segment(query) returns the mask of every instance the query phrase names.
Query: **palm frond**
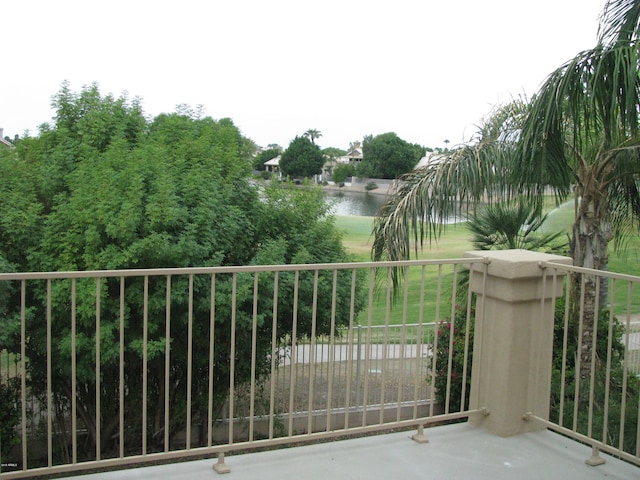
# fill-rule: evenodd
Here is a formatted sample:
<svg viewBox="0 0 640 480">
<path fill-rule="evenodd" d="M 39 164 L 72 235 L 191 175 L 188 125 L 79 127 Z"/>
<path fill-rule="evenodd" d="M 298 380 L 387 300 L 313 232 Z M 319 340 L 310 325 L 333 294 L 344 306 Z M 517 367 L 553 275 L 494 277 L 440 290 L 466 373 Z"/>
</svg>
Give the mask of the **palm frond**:
<svg viewBox="0 0 640 480">
<path fill-rule="evenodd" d="M 523 174 L 522 185 L 526 190 L 532 186 L 549 185 L 555 188 L 560 196 L 566 196 L 569 192 L 569 186 L 579 178 L 580 161 L 589 168 L 604 159 L 609 151 L 632 138 L 637 137 L 639 130 L 637 106 L 640 95 L 640 80 L 638 76 L 638 49 L 636 45 L 607 49 L 600 45 L 593 49 L 582 52 L 551 74 L 532 101 L 530 114 L 524 123 L 518 169 Z"/>
<path fill-rule="evenodd" d="M 612 45 L 621 44 L 627 44 L 638 39 L 639 33 L 638 29 L 640 25 L 640 3 L 636 0 L 608 0 L 600 17 L 600 23 L 598 31 L 598 38 L 600 43 Z"/>
<path fill-rule="evenodd" d="M 417 256 L 418 250 L 439 237 L 449 222 L 465 218 L 478 205 L 485 202 L 490 203 L 514 197 L 518 193 L 511 183 L 514 149 L 513 145 L 499 142 L 491 142 L 473 146 L 463 146 L 449 154 L 433 157 L 427 166 L 401 177 L 375 219 L 372 234 L 373 239 L 372 258 L 376 260 L 393 260 L 410 259 L 412 249 Z"/>
</svg>

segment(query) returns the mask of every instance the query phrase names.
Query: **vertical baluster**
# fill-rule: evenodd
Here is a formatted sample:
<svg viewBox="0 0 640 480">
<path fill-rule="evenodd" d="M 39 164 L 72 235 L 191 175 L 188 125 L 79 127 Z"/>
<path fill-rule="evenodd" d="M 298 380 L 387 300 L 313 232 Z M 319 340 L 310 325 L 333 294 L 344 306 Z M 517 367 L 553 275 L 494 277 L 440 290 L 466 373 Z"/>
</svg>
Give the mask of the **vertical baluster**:
<svg viewBox="0 0 640 480">
<path fill-rule="evenodd" d="M 317 344 L 316 332 L 317 326 L 317 305 L 318 291 L 319 271 L 315 269 L 314 273 L 312 305 L 311 338 L 309 354 L 309 375 L 308 398 L 308 406 L 307 433 L 312 433 L 313 429 L 314 392 L 315 377 L 316 369 L 316 358 L 317 354 L 316 350 Z"/>
<path fill-rule="evenodd" d="M 26 373 L 26 343 L 27 339 L 26 334 L 26 280 L 21 280 L 21 305 L 20 309 L 21 325 L 20 367 L 21 373 L 21 430 L 22 450 L 21 448 L 23 470 L 28 470 L 27 442 L 27 413 L 26 406 L 27 400 Z"/>
<path fill-rule="evenodd" d="M 124 330 L 125 304 L 125 277 L 120 277 L 120 296 L 119 301 L 120 305 L 119 318 L 119 457 L 124 458 L 124 398 L 125 394 L 124 377 L 124 367 L 125 363 L 124 354 L 124 340 L 125 334 Z"/>
<path fill-rule="evenodd" d="M 592 438 L 593 428 L 594 397 L 595 391 L 595 381 L 596 363 L 597 343 L 600 306 L 600 295 L 596 294 L 595 299 L 594 314 L 592 331 L 591 360 L 590 385 L 589 394 L 588 421 L 587 436 Z M 601 277 L 596 275 L 596 280 L 595 291 L 600 293 L 600 285 Z"/>
<path fill-rule="evenodd" d="M 396 400 L 397 404 L 396 415 L 396 420 L 400 422 L 403 397 L 403 390 L 405 375 L 405 354 L 407 335 L 407 311 L 408 305 L 409 283 L 408 279 L 409 273 L 409 267 L 405 267 L 403 270 L 404 276 L 404 292 L 403 299 L 402 320 L 400 334 L 400 339 L 396 338 L 395 343 L 399 341 L 399 345 L 396 347 L 398 351 L 398 359 L 394 361 L 398 364 L 399 371 L 398 375 L 395 376 L 398 380 Z"/>
<path fill-rule="evenodd" d="M 614 331 L 613 329 L 616 322 L 615 313 L 615 302 L 611 302 L 608 330 L 607 351 L 605 382 L 605 391 L 604 404 L 603 419 L 602 442 L 608 445 L 608 429 L 609 409 L 610 389 L 611 375 L 612 353 Z M 615 290 L 616 288 L 616 280 L 612 279 L 610 291 L 611 298 L 615 300 L 616 296 Z"/>
<path fill-rule="evenodd" d="M 569 328 L 569 321 L 570 315 L 569 315 L 571 282 L 566 280 L 566 285 L 564 297 L 565 297 L 565 306 L 563 330 L 563 342 L 561 375 L 560 388 L 559 423 L 560 426 L 564 426 L 564 408 L 566 384 L 567 362 Z"/>
<path fill-rule="evenodd" d="M 365 346 L 365 355 L 364 382 L 362 402 L 362 426 L 366 426 L 366 422 L 368 401 L 368 393 L 369 373 L 371 366 L 371 361 L 372 347 L 371 343 L 372 329 L 373 304 L 375 284 L 375 270 L 371 267 L 369 278 L 368 310 L 367 327 Z"/>
<path fill-rule="evenodd" d="M 250 389 L 250 401 L 249 424 L 249 440 L 250 442 L 254 440 L 254 425 L 255 405 L 256 383 L 256 367 L 257 345 L 257 329 L 258 307 L 258 281 L 259 277 L 257 271 L 254 274 L 253 299 L 252 328 L 251 353 L 251 366 Z"/>
<path fill-rule="evenodd" d="M 289 398 L 288 427 L 288 435 L 290 438 L 293 434 L 293 424 L 294 402 L 297 359 L 296 345 L 297 341 L 297 328 L 298 306 L 299 282 L 299 270 L 296 270 L 294 276 L 294 287 L 293 310 L 291 341 L 290 377 Z"/>
<path fill-rule="evenodd" d="M 149 278 L 145 274 L 144 278 L 143 297 L 143 340 L 142 344 L 143 352 L 143 366 L 142 403 L 142 440 L 141 438 L 142 455 L 147 455 L 147 382 L 148 380 L 147 375 L 148 351 L 147 347 L 148 339 L 148 305 L 149 283 Z"/>
<path fill-rule="evenodd" d="M 386 293 L 385 300 L 385 320 L 383 334 L 381 356 L 381 367 L 376 370 L 381 371 L 380 380 L 380 398 L 379 402 L 380 406 L 379 415 L 379 422 L 380 424 L 384 423 L 384 413 L 386 402 L 386 387 L 388 364 L 390 314 L 392 299 L 392 267 L 388 267 L 387 270 Z"/>
<path fill-rule="evenodd" d="M 235 370 L 236 328 L 236 316 L 237 294 L 237 273 L 232 273 L 232 292 L 230 344 L 230 368 L 229 391 L 229 437 L 228 444 L 234 444 L 234 424 L 235 414 L 234 410 L 235 392 Z"/>
<path fill-rule="evenodd" d="M 350 305 L 349 322 L 347 336 L 347 361 L 345 370 L 346 374 L 346 387 L 345 410 L 345 420 L 344 427 L 346 430 L 349 426 L 349 416 L 351 408 L 351 384 L 353 373 L 353 350 L 355 314 L 355 296 L 356 292 L 357 270 L 352 269 Z M 359 362 L 359 358 L 355 361 Z M 357 394 L 355 398 L 359 398 Z"/>
<path fill-rule="evenodd" d="M 213 430 L 213 424 L 214 420 L 213 416 L 214 386 L 214 374 L 215 364 L 214 360 L 215 350 L 215 314 L 216 292 L 216 276 L 215 273 L 211 275 L 210 300 L 210 313 L 209 352 L 208 405 L 208 411 L 207 416 L 208 420 L 207 431 L 207 445 L 209 448 L 212 444 Z"/>
<path fill-rule="evenodd" d="M 464 351 L 462 379 L 463 379 L 461 397 L 461 411 L 468 409 L 469 405 L 465 403 L 467 387 L 467 378 L 469 366 L 469 354 L 471 346 L 470 344 L 471 338 L 471 326 L 472 306 L 473 294 L 470 288 L 468 288 L 467 296 L 465 328 Z M 470 283 L 470 276 L 469 281 Z"/>
<path fill-rule="evenodd" d="M 417 418 L 418 412 L 418 407 L 419 385 L 423 383 L 421 368 L 418 367 L 422 364 L 422 347 L 424 332 L 423 334 L 424 311 L 425 278 L 426 267 L 424 264 L 421 268 L 421 281 L 420 285 L 418 323 L 416 339 L 416 359 L 417 365 L 415 370 L 414 383 L 413 419 Z"/>
<path fill-rule="evenodd" d="M 164 395 L 164 451 L 168 453 L 170 444 L 170 376 L 171 354 L 171 293 L 172 275 L 166 275 L 165 302 L 165 350 Z"/>
<path fill-rule="evenodd" d="M 449 340 L 447 364 L 447 378 L 445 408 L 445 414 L 450 413 L 451 389 L 452 387 L 453 377 L 452 379 L 453 367 L 454 341 L 456 333 L 455 310 L 455 301 L 457 277 L 457 271 L 454 265 L 453 279 L 452 284 L 451 308 L 449 322 Z"/>
<path fill-rule="evenodd" d="M 95 380 L 96 384 L 95 388 L 96 406 L 96 416 L 95 420 L 96 430 L 96 460 L 101 460 L 101 378 L 100 374 L 101 370 L 101 303 L 101 278 L 96 278 L 96 321 L 95 328 L 96 334 L 95 347 L 96 351 L 95 356 Z"/>
<path fill-rule="evenodd" d="M 194 275 L 190 274 L 188 278 L 188 316 L 187 359 L 187 375 L 186 410 L 186 448 L 188 451 L 191 447 L 191 423 L 192 409 L 191 405 L 192 393 L 193 366 L 192 362 L 193 356 L 193 301 Z"/>
<path fill-rule="evenodd" d="M 71 419 L 72 441 L 72 463 L 77 463 L 77 376 L 76 353 L 76 280 L 74 277 L 71 281 Z"/>
<path fill-rule="evenodd" d="M 582 277 L 580 283 L 581 287 L 580 300 L 579 319 L 578 317 L 579 326 L 576 361 L 575 372 L 575 381 L 574 398 L 573 423 L 572 428 L 574 432 L 577 432 L 578 426 L 578 416 L 580 404 L 580 385 L 582 381 L 580 377 L 581 367 L 581 354 L 583 347 L 582 343 L 584 338 L 583 334 L 584 326 L 584 315 L 585 293 L 585 286 L 586 282 L 585 275 L 581 274 Z"/>
<path fill-rule="evenodd" d="M 331 424 L 333 389 L 334 366 L 335 362 L 335 351 L 334 349 L 336 314 L 338 271 L 333 269 L 332 293 L 331 302 L 330 331 L 329 336 L 328 376 L 327 381 L 327 402 L 326 407 L 327 411 L 326 426 L 326 430 L 327 432 L 331 430 Z"/>
<path fill-rule="evenodd" d="M 272 439 L 274 434 L 274 414 L 275 388 L 277 380 L 276 372 L 277 362 L 279 363 L 279 350 L 277 341 L 278 297 L 278 291 L 279 275 L 277 271 L 274 274 L 273 300 L 272 321 L 271 352 L 270 379 L 269 422 L 269 439 Z"/>
<path fill-rule="evenodd" d="M 432 349 L 431 382 L 430 380 L 431 389 L 429 413 L 429 417 L 434 415 L 434 408 L 436 400 L 435 395 L 435 386 L 438 363 L 438 349 L 440 325 L 440 310 L 442 286 L 442 266 L 438 265 L 437 285 L 436 294 L 436 301 L 434 333 Z M 448 408 L 447 404 L 444 408 Z"/>
<path fill-rule="evenodd" d="M 632 282 L 628 282 L 627 295 L 627 301 L 625 327 L 624 355 L 623 368 L 623 377 L 621 397 L 620 429 L 620 433 L 618 449 L 623 450 L 624 448 L 625 430 L 627 399 L 629 364 L 629 349 L 630 337 L 629 333 L 631 329 L 630 323 L 632 307 Z"/>
<path fill-rule="evenodd" d="M 53 464 L 52 451 L 52 367 L 51 336 L 52 308 L 51 304 L 52 300 L 52 284 L 51 279 L 47 279 L 46 332 L 46 342 L 47 382 L 47 464 L 50 468 Z"/>
</svg>

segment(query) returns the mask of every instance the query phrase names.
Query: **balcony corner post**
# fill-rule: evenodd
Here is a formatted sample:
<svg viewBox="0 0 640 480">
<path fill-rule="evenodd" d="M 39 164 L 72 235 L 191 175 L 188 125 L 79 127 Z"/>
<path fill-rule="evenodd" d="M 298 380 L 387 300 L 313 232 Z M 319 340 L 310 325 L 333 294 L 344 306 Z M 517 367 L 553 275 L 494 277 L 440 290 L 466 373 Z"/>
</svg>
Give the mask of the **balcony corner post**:
<svg viewBox="0 0 640 480">
<path fill-rule="evenodd" d="M 554 292 L 550 282 L 545 283 L 543 265 L 547 262 L 572 264 L 572 260 L 567 257 L 522 250 L 465 252 L 465 257 L 488 259 L 488 263 L 471 265 L 470 289 L 477 297 L 470 403 L 470 408 L 478 410 L 482 407 L 492 415 L 473 414 L 469 419 L 470 424 L 483 428 L 497 435 L 505 437 L 546 428 L 543 422 L 528 421 L 531 416 L 548 419 L 551 378 L 555 299 L 562 294 L 562 279 L 556 282 Z"/>
</svg>

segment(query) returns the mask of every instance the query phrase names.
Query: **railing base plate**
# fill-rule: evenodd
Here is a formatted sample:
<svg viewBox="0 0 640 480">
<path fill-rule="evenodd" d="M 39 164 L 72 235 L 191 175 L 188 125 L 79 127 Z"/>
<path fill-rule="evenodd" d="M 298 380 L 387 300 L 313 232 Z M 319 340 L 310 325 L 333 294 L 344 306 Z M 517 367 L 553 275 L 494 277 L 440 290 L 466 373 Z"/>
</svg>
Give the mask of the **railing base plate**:
<svg viewBox="0 0 640 480">
<path fill-rule="evenodd" d="M 218 453 L 218 459 L 217 463 L 213 465 L 213 469 L 216 473 L 221 474 L 226 474 L 231 472 L 230 468 L 224 461 L 224 453 L 220 453 L 219 455 Z"/>
<path fill-rule="evenodd" d="M 424 435 L 424 429 L 422 425 L 418 427 L 417 433 L 412 436 L 411 439 L 417 443 L 427 443 L 429 442 L 428 438 Z"/>
</svg>

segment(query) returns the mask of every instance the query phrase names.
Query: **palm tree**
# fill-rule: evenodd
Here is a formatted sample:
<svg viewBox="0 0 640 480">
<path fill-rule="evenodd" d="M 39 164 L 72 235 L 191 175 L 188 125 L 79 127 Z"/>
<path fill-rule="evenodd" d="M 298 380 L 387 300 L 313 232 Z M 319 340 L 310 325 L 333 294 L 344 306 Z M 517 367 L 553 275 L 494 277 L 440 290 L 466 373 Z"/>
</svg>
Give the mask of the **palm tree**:
<svg viewBox="0 0 640 480">
<path fill-rule="evenodd" d="M 522 184 L 530 192 L 539 195 L 542 184 L 553 183 L 560 195 L 565 195 L 571 185 L 575 190 L 575 221 L 572 228 L 570 252 L 577 266 L 607 270 L 609 243 L 640 220 L 640 134 L 638 112 L 640 101 L 640 61 L 638 39 L 638 22 L 640 14 L 640 1 L 609 0 L 606 5 L 601 20 L 599 42 L 595 48 L 582 52 L 550 75 L 533 101 L 530 113 L 523 126 L 520 156 L 516 166 L 522 177 Z M 591 363 L 590 343 L 597 306 L 605 307 L 607 303 L 607 283 L 603 282 L 601 290 L 596 292 L 596 276 L 584 275 L 573 278 L 573 294 L 575 299 L 584 294 L 583 326 L 587 347 L 582 349 L 580 377 L 584 379 L 589 374 Z"/>
<path fill-rule="evenodd" d="M 601 18 L 597 47 L 581 53 L 551 73 L 531 102 L 525 105 L 516 101 L 494 113 L 481 129 L 475 143 L 442 154 L 423 169 L 410 174 L 399 183 L 374 223 L 373 258 L 408 259 L 411 252 L 410 240 L 414 241 L 415 249 L 441 232 L 447 219 L 454 214 L 471 211 L 483 201 L 491 202 L 523 192 L 531 202 L 539 204 L 546 189 L 551 187 L 559 201 L 565 198 L 575 189 L 575 222 L 572 228 L 570 251 L 576 265 L 598 269 L 607 269 L 609 242 L 640 222 L 640 136 L 638 114 L 640 102 L 640 56 L 638 38 L 640 14 L 640 0 L 608 0 Z M 574 277 L 572 292 L 577 296 L 583 288 L 585 295 L 584 320 L 584 339 L 591 339 L 596 305 L 605 306 L 606 297 L 597 295 L 594 277 Z M 582 352 L 580 377 L 585 378 L 591 368 L 591 342 L 586 342 Z"/>
<path fill-rule="evenodd" d="M 311 143 L 315 143 L 315 139 L 319 138 L 323 135 L 322 134 L 319 130 L 315 129 L 309 129 L 302 135 L 308 138 L 313 142 Z"/>
<path fill-rule="evenodd" d="M 566 250 L 567 244 L 559 239 L 565 234 L 561 232 L 542 232 L 541 228 L 549 215 L 542 215 L 541 212 L 524 199 L 518 199 L 514 201 L 500 202 L 486 206 L 473 213 L 467 225 L 473 236 L 472 241 L 473 247 L 478 250 L 522 249 L 552 253 L 561 253 Z"/>
</svg>

